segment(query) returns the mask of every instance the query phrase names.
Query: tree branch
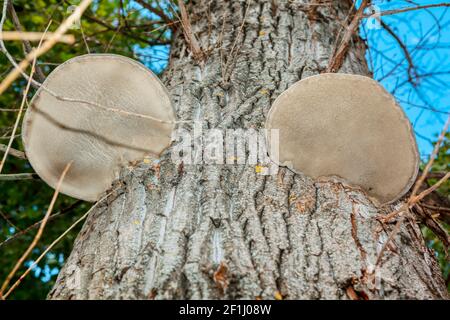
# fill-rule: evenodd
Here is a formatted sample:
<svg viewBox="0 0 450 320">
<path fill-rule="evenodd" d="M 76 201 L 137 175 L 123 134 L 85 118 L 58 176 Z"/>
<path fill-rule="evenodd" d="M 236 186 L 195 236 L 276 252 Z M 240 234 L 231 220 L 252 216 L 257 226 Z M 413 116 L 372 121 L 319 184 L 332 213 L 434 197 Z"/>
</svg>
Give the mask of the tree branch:
<svg viewBox="0 0 450 320">
<path fill-rule="evenodd" d="M 13 24 L 17 31 L 22 32 L 24 31 L 16 12 L 14 6 L 12 2 L 9 2 L 8 6 L 8 10 L 11 16 Z M 38 82 L 42 82 L 46 79 L 45 75 L 42 70 L 39 66 L 36 66 L 36 75 Z M 22 40 L 24 47 L 24 49 L 25 55 L 29 54 L 32 50 L 32 46 L 28 40 Z"/>
<path fill-rule="evenodd" d="M 408 78 L 410 82 L 414 85 L 417 85 L 414 81 L 414 79 L 417 75 L 415 71 L 416 69 L 414 65 L 414 63 L 408 49 L 401 39 L 398 36 L 389 26 L 380 19 L 379 20 L 379 21 L 381 25 L 396 41 L 399 45 L 404 54 L 405 57 L 408 63 Z"/>
<path fill-rule="evenodd" d="M 0 181 L 8 181 L 27 180 L 40 180 L 39 176 L 35 173 L 21 173 L 17 174 L 0 174 Z"/>
<path fill-rule="evenodd" d="M 58 42 L 60 37 L 66 33 L 68 29 L 72 26 L 74 22 L 78 20 L 93 0 L 83 0 L 80 4 L 68 18 L 64 21 L 61 24 L 53 34 L 52 38 L 51 38 L 44 42 L 42 46 L 37 49 L 33 49 L 21 62 L 21 63 L 8 74 L 0 84 L 0 95 L 23 73 L 33 60 L 44 54 L 48 51 Z M 2 20 L 0 26 L 3 26 L 4 18 L 2 15 Z"/>
<path fill-rule="evenodd" d="M 13 156 L 21 159 L 25 159 L 26 160 L 27 158 L 24 152 L 21 151 L 13 148 L 9 148 L 9 154 Z M 5 153 L 8 148 L 8 146 L 3 144 L 0 144 L 0 151 Z"/>
<path fill-rule="evenodd" d="M 358 27 L 361 19 L 362 19 L 364 10 L 368 6 L 369 0 L 362 0 L 362 2 L 350 24 L 347 26 L 346 31 L 341 41 L 339 46 L 330 59 L 329 64 L 327 68 L 327 72 L 337 72 L 343 64 L 344 60 L 349 48 L 350 42 Z"/>
<path fill-rule="evenodd" d="M 29 255 L 37 244 L 43 233 L 45 226 L 52 211 L 55 203 L 58 196 L 59 192 L 62 182 L 70 167 L 73 162 L 69 162 L 65 167 L 60 177 L 48 208 L 43 220 L 33 240 L 27 249 L 16 263 L 15 265 L 3 283 L 0 289 L 0 299 L 4 299 L 10 294 L 11 288 L 4 297 L 3 294 L 11 280 L 20 267 L 21 267 L 25 260 Z"/>
<path fill-rule="evenodd" d="M 164 12 L 164 11 L 158 8 L 156 8 L 152 6 L 143 0 L 137 0 L 135 1 L 141 5 L 141 6 L 155 14 L 165 21 L 165 23 L 169 25 L 169 26 L 172 30 L 176 30 L 176 26 L 171 22 L 173 22 Z"/>
<path fill-rule="evenodd" d="M 423 5 L 421 6 L 411 7 L 400 9 L 396 9 L 384 11 L 384 12 L 377 13 L 374 15 L 378 17 L 380 16 L 391 15 L 406 12 L 424 9 L 440 7 L 450 7 L 450 3 L 441 3 L 437 4 Z M 363 18 L 369 18 L 375 16 L 372 14 L 367 14 L 363 15 Z"/>
<path fill-rule="evenodd" d="M 40 226 L 43 221 L 44 220 L 40 220 L 25 229 L 15 233 L 10 237 L 0 243 L 0 248 L 17 238 Z M 71 211 L 83 203 L 83 201 L 78 199 L 75 203 L 66 208 L 65 208 L 58 212 L 51 215 L 48 219 L 48 221 L 50 221 L 67 213 Z M 19 230 L 17 227 L 15 228 Z M 0 213 L 1 215 L 1 210 Z"/>
<path fill-rule="evenodd" d="M 136 40 L 143 42 L 149 45 L 163 45 L 168 44 L 171 42 L 169 41 L 152 41 L 138 36 L 130 32 L 123 28 L 117 27 L 117 28 L 98 18 L 87 14 L 83 16 L 92 22 L 96 23 L 108 29 L 109 30 L 116 32 L 129 37 Z"/>
</svg>

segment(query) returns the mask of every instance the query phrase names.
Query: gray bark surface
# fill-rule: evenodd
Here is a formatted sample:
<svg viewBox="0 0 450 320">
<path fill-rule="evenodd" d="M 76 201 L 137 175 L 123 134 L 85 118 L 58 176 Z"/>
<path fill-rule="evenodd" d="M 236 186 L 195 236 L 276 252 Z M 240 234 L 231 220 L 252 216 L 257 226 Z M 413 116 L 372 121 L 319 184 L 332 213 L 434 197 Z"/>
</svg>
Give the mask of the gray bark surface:
<svg viewBox="0 0 450 320">
<path fill-rule="evenodd" d="M 375 299 L 446 299 L 447 291 L 433 253 L 426 248 L 419 226 L 408 218 L 376 267 L 376 260 L 394 224 L 382 224 L 376 217 L 387 213 L 396 206 L 381 208 L 361 190 L 351 187 L 336 177 L 314 181 L 306 176 L 283 169 L 275 176 L 263 176 L 256 173 L 254 167 L 246 165 L 174 165 L 167 150 L 158 163 L 137 163 L 123 169 L 120 180 L 114 184 L 115 192 L 89 215 L 74 245 L 73 250 L 48 297 L 52 299 L 281 299 L 347 299 L 357 297 Z M 175 35 L 169 68 L 165 75 L 165 81 L 171 93 L 179 120 L 204 120 L 206 129 L 261 128 L 273 100 L 297 80 L 325 71 L 338 33 L 350 9 L 350 1 L 335 1 L 312 12 L 300 1 L 251 1 L 248 9 L 245 1 L 217 1 L 195 0 L 188 7 L 193 31 L 208 57 L 203 63 L 196 62 L 181 33 Z M 363 42 L 355 36 L 340 72 L 368 75 Z M 190 123 L 180 124 L 189 130 Z"/>
</svg>

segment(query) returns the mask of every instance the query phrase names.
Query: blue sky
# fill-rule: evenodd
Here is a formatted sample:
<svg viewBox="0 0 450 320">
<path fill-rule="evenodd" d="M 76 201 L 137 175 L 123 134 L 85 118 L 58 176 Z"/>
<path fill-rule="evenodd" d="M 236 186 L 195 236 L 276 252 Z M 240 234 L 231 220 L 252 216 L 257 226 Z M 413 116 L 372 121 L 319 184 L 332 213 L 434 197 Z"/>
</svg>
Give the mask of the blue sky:
<svg viewBox="0 0 450 320">
<path fill-rule="evenodd" d="M 408 83 L 408 62 L 402 49 L 397 40 L 382 27 L 377 28 L 375 19 L 364 20 L 361 35 L 368 40 L 369 48 L 367 59 L 376 79 L 389 91 L 393 93 L 413 124 L 421 154 L 424 158 L 432 152 L 432 145 L 429 140 L 434 141 L 441 130 L 450 111 L 450 7 L 440 7 L 430 9 L 406 12 L 382 17 L 383 22 L 391 28 L 408 50 L 416 68 L 409 71 L 411 75 L 417 74 L 423 77 L 413 78 L 415 85 Z M 380 1 L 375 1 L 375 12 L 410 7 L 409 1 Z M 421 0 L 413 2 L 417 5 L 426 5 L 436 3 L 442 3 L 442 1 Z"/>
<path fill-rule="evenodd" d="M 139 59 L 156 73 L 160 74 L 167 66 L 170 47 L 169 45 L 158 45 L 154 46 L 142 48 L 139 46 L 135 46 L 134 50 Z M 140 10 L 141 14 L 146 17 L 150 20 L 156 20 L 160 18 L 157 15 L 146 10 L 139 4 L 133 1 L 131 1 L 129 5 L 129 9 L 135 9 Z M 165 0 L 160 0 L 159 5 L 164 8 L 168 16 L 172 17 L 170 10 L 168 10 L 171 3 Z M 170 36 L 170 30 L 167 30 L 167 35 Z"/>
</svg>

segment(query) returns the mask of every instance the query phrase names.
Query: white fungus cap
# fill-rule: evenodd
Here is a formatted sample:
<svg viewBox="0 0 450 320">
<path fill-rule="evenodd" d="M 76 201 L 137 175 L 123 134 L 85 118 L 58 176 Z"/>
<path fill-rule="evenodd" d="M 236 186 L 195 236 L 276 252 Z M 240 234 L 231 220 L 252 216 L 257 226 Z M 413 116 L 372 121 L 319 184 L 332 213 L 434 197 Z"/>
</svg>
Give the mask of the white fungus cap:
<svg viewBox="0 0 450 320">
<path fill-rule="evenodd" d="M 71 161 L 74 161 L 63 182 L 60 191 L 70 196 L 88 201 L 95 201 L 110 187 L 113 180 L 118 177 L 119 170 L 125 163 L 142 159 L 147 155 L 158 156 L 170 143 L 175 121 L 175 115 L 169 94 L 159 79 L 141 63 L 125 57 L 111 54 L 89 54 L 70 59 L 56 68 L 47 78 L 43 84 L 47 90 L 41 87 L 34 96 L 24 118 L 22 136 L 26 154 L 34 170 L 44 181 L 54 188 L 65 166 Z M 121 112 L 106 110 L 105 107 L 113 109 L 125 111 Z M 138 116 L 129 113 L 143 115 Z"/>
<path fill-rule="evenodd" d="M 420 160 L 415 139 L 411 125 L 403 111 L 397 104 L 394 98 L 377 81 L 364 76 L 345 74 L 322 74 L 307 78 L 296 83 L 280 95 L 273 104 L 267 117 L 266 129 L 279 129 L 279 164 L 289 166 L 293 171 L 301 172 L 314 178 L 335 175 L 345 179 L 351 184 L 360 186 L 371 196 L 376 198 L 382 203 L 389 203 L 398 199 L 408 191 L 416 179 Z M 268 136 L 268 150 L 270 150 L 270 137 Z"/>
</svg>

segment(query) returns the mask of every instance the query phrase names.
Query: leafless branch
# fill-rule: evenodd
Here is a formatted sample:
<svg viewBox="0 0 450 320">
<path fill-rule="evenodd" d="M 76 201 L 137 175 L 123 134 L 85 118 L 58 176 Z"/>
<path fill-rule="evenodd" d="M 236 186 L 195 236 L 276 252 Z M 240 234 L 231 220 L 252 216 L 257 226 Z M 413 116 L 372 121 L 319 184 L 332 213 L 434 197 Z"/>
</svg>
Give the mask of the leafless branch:
<svg viewBox="0 0 450 320">
<path fill-rule="evenodd" d="M 116 191 L 114 190 L 107 194 L 99 200 L 82 216 L 77 220 L 67 229 L 56 239 L 47 247 L 44 251 L 29 267 L 11 287 L 5 295 L 4 293 L 3 299 L 6 299 L 12 292 L 23 280 L 29 273 L 45 256 L 48 252 L 76 226 L 88 216 L 94 208 L 95 208 Z"/>
<path fill-rule="evenodd" d="M 16 230 L 21 230 L 4 214 L 0 209 L 0 216 L 12 227 Z"/>
<path fill-rule="evenodd" d="M 12 2 L 9 2 L 8 6 L 8 10 L 10 14 L 13 24 L 16 30 L 20 32 L 24 32 L 25 31 L 22 26 L 15 10 L 14 6 Z M 36 65 L 36 76 L 39 81 L 42 82 L 45 80 L 45 75 L 40 67 Z M 28 54 L 32 51 L 32 47 L 29 41 L 27 40 L 23 40 L 24 50 L 24 54 Z"/>
<path fill-rule="evenodd" d="M 47 40 L 53 36 L 53 34 L 51 33 L 32 32 L 10 31 L 3 31 L 0 35 L 0 40 L 17 40 L 40 41 L 41 38 L 42 39 Z M 74 43 L 75 39 L 73 35 L 64 35 L 60 37 L 59 42 L 70 44 Z"/>
<path fill-rule="evenodd" d="M 9 154 L 20 159 L 27 159 L 27 158 L 24 152 L 17 150 L 13 148 L 9 148 Z M 5 153 L 8 148 L 8 146 L 3 144 L 0 144 L 0 151 Z"/>
<path fill-rule="evenodd" d="M 330 59 L 329 64 L 327 68 L 327 72 L 337 72 L 341 67 L 344 61 L 350 45 L 351 40 L 359 26 L 360 21 L 363 17 L 363 13 L 365 9 L 369 4 L 369 0 L 362 0 L 361 4 L 349 25 L 347 26 L 346 31 L 343 36 L 336 51 L 335 51 Z"/>
<path fill-rule="evenodd" d="M 172 23 L 172 19 L 169 18 L 164 12 L 164 11 L 159 8 L 156 8 L 152 6 L 148 3 L 143 0 L 136 0 L 136 2 L 146 9 L 155 14 L 165 21 L 166 24 L 170 25 L 170 26 L 174 31 L 176 28 L 177 27 L 173 24 Z"/>
<path fill-rule="evenodd" d="M 393 30 L 385 23 L 380 19 L 380 23 L 383 28 L 394 38 L 399 45 L 408 63 L 408 79 L 412 84 L 416 84 L 417 75 L 415 66 L 412 58 L 406 46 L 403 42 Z"/>
<path fill-rule="evenodd" d="M 6 181 L 25 180 L 40 180 L 39 176 L 37 174 L 33 173 L 19 173 L 17 174 L 0 174 L 0 181 Z"/>
<path fill-rule="evenodd" d="M 437 4 L 423 5 L 418 6 L 405 8 L 399 9 L 387 10 L 376 14 L 376 16 L 381 16 L 392 15 L 406 12 L 424 9 L 434 8 L 441 7 L 450 7 L 450 3 L 441 3 Z M 365 18 L 373 17 L 373 14 L 366 14 L 362 17 Z"/>
<path fill-rule="evenodd" d="M 416 182 L 413 189 L 410 200 L 411 199 L 412 200 L 415 196 L 421 185 L 422 185 L 426 178 L 433 164 L 435 159 L 439 152 L 440 148 L 450 124 L 450 116 L 449 116 L 439 136 L 438 140 L 435 145 L 434 149 L 427 164 L 424 169 L 421 176 L 420 177 Z"/>
<path fill-rule="evenodd" d="M 18 229 L 20 228 L 14 227 L 20 232 L 15 232 L 12 236 L 0 243 L 0 248 L 23 235 L 26 234 L 32 230 L 35 229 L 41 225 L 43 221 L 43 219 L 39 220 L 41 221 L 36 222 L 23 230 Z M 75 203 L 66 208 L 65 208 L 58 212 L 53 214 L 48 218 L 48 222 L 67 213 L 72 211 L 75 208 L 83 203 L 83 201 L 78 199 Z"/>
<path fill-rule="evenodd" d="M 180 19 L 184 36 L 195 59 L 201 62 L 205 57 L 204 53 L 192 29 L 189 17 L 185 6 L 183 0 L 178 1 L 178 5 L 180 12 L 181 17 Z"/>
<path fill-rule="evenodd" d="M 18 125 L 21 119 L 22 112 L 24 108 L 26 100 L 27 100 L 27 96 L 33 77 L 33 75 L 35 71 L 35 66 L 37 57 L 35 56 L 32 61 L 31 71 L 29 77 L 25 90 L 23 91 L 23 95 L 22 100 L 16 120 L 11 134 L 11 137 L 5 150 L 4 153 L 3 157 L 0 163 L 0 173 L 1 173 L 5 163 L 8 156 L 8 154 L 12 146 Z M 42 43 L 42 39 L 39 45 L 39 47 Z M 6 1 L 5 4 L 7 5 Z"/>
<path fill-rule="evenodd" d="M 51 38 L 47 40 L 38 48 L 31 51 L 21 62 L 18 66 L 18 68 L 13 69 L 5 78 L 0 84 L 0 95 L 11 85 L 13 81 L 18 78 L 25 69 L 29 66 L 32 61 L 40 56 L 45 53 L 52 48 L 67 31 L 73 24 L 73 23 L 79 19 L 84 11 L 85 11 L 92 1 L 93 0 L 83 0 L 77 8 L 74 11 L 57 29 L 53 34 Z M 5 8 L 7 5 L 7 1 L 5 1 Z M 0 25 L 3 26 L 3 23 Z"/>
<path fill-rule="evenodd" d="M 4 299 L 9 293 L 3 297 L 4 292 L 17 271 L 22 265 L 25 260 L 29 255 L 37 244 L 43 233 L 45 226 L 52 211 L 55 203 L 58 196 L 59 192 L 62 182 L 70 167 L 72 163 L 72 161 L 65 166 L 65 168 L 62 173 L 58 182 L 53 196 L 43 220 L 33 240 L 27 249 L 17 262 L 3 283 L 0 289 L 0 299 Z"/>
</svg>

